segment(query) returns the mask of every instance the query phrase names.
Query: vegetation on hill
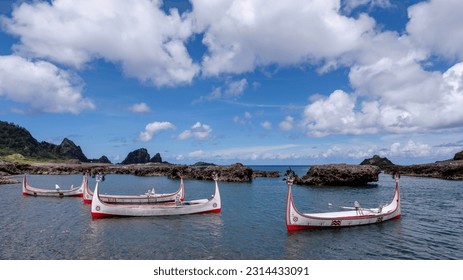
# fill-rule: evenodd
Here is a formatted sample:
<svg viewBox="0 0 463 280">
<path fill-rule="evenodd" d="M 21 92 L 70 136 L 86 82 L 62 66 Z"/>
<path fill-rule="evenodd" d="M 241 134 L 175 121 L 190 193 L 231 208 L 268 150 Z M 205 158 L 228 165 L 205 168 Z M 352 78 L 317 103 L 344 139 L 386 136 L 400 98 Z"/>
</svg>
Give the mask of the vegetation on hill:
<svg viewBox="0 0 463 280">
<path fill-rule="evenodd" d="M 43 160 L 51 160 L 60 161 L 72 159 L 76 159 L 82 162 L 88 162 L 87 158 L 83 153 L 80 147 L 78 146 L 72 141 L 66 138 L 65 137 L 60 145 L 49 143 L 44 141 L 40 142 L 33 137 L 28 130 L 16 124 L 0 121 L 0 156 L 6 159 L 11 158 L 12 154 L 17 156 L 12 157 L 23 160 L 22 156 L 28 159 L 40 161 Z"/>
</svg>

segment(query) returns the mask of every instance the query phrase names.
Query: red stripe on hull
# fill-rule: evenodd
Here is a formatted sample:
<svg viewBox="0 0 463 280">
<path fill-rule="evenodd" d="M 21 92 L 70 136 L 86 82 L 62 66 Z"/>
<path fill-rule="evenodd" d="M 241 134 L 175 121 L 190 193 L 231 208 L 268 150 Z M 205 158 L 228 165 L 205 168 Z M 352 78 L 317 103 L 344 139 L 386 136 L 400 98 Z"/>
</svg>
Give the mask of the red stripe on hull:
<svg viewBox="0 0 463 280">
<path fill-rule="evenodd" d="M 83 199 L 83 203 L 86 204 L 91 204 L 92 202 L 92 200 L 90 199 Z"/>
<path fill-rule="evenodd" d="M 220 213 L 221 212 L 221 208 L 217 209 L 215 209 L 203 212 L 200 213 Z"/>
<path fill-rule="evenodd" d="M 96 219 L 107 218 L 113 217 L 113 215 L 109 214 L 99 213 L 95 212 L 91 212 L 92 219 Z"/>
<path fill-rule="evenodd" d="M 286 226 L 288 231 L 296 231 L 310 229 L 319 228 L 316 226 L 310 226 L 294 225 L 289 225 L 287 224 Z"/>
<path fill-rule="evenodd" d="M 391 218 L 391 220 L 400 219 L 401 217 L 400 213 L 399 215 L 398 215 L 395 217 Z"/>
</svg>

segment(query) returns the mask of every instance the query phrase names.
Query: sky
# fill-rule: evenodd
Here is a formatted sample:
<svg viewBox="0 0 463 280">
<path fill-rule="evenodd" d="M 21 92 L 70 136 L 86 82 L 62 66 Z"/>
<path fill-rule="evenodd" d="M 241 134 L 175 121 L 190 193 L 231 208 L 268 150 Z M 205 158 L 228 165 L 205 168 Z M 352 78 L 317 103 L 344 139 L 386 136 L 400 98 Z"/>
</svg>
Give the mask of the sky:
<svg viewBox="0 0 463 280">
<path fill-rule="evenodd" d="M 396 164 L 424 163 L 448 159 L 463 148 L 463 0 L 400 1 L 396 0 L 194 0 L 187 1 L 107 0 L 0 1 L 0 120 L 11 122 L 28 129 L 37 140 L 58 144 L 66 137 L 78 144 L 88 158 L 98 158 L 105 154 L 113 163 L 121 162 L 133 149 L 146 148 L 152 157 L 159 152 L 165 162 L 188 164 L 203 161 L 221 164 L 240 162 L 247 165 L 306 165 L 332 163 L 357 163 L 376 154 L 388 158 Z"/>
</svg>

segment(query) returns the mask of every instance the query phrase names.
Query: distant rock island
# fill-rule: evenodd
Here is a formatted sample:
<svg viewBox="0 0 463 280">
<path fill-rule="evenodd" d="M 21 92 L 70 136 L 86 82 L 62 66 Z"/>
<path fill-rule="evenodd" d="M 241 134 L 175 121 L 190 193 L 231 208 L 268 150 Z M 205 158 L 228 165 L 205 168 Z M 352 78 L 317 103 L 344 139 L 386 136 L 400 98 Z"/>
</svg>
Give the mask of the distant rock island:
<svg viewBox="0 0 463 280">
<path fill-rule="evenodd" d="M 360 165 L 372 165 L 380 167 L 382 169 L 390 167 L 395 165 L 390 161 L 390 160 L 385 157 L 381 157 L 377 155 L 374 155 L 372 158 L 366 159 L 361 162 Z"/>
<path fill-rule="evenodd" d="M 160 153 L 157 153 L 151 158 L 146 148 L 140 148 L 129 153 L 125 159 L 120 163 L 123 164 L 142 164 L 151 162 L 152 163 L 163 163 Z"/>
</svg>

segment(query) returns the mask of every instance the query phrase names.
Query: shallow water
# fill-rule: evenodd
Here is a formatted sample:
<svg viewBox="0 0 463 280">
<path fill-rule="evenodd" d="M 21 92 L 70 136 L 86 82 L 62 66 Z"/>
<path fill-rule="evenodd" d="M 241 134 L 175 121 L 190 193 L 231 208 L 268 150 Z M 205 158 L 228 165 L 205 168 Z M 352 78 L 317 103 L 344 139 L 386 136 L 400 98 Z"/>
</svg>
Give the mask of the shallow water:
<svg viewBox="0 0 463 280">
<path fill-rule="evenodd" d="M 92 220 L 90 214 L 90 205 L 83 204 L 81 198 L 55 198 L 22 196 L 20 184 L 0 186 L 0 260 L 51 259 L 107 259 L 135 260 L 164 259 L 310 259 L 341 260 L 362 259 L 463 259 L 463 239 L 460 234 L 463 230 L 463 182 L 401 176 L 402 219 L 367 226 L 305 231 L 288 233 L 285 226 L 285 204 L 287 188 L 282 178 L 257 178 L 251 183 L 219 183 L 222 199 L 222 212 L 218 214 L 206 214 L 168 217 L 116 218 Z M 356 199 L 365 207 L 376 207 L 391 200 L 394 188 L 394 180 L 388 175 L 381 174 L 378 183 L 356 187 L 319 187 L 293 186 L 293 194 L 297 207 L 304 212 L 334 211 L 339 206 L 351 206 Z M 178 189 L 179 181 L 160 177 L 138 177 L 130 175 L 107 175 L 105 181 L 100 184 L 102 193 L 141 194 L 154 187 L 157 193 L 172 192 Z M 32 186 L 53 188 L 56 182 L 64 189 L 80 184 L 83 176 L 77 175 L 48 176 L 42 175 L 28 175 L 28 181 Z M 190 180 L 185 180 L 186 199 L 208 198 L 214 191 L 213 182 Z M 286 171 L 286 167 L 253 166 L 253 169 Z M 306 174 L 307 166 L 292 167 L 300 175 Z M 96 181 L 89 177 L 89 184 L 93 187 Z"/>
</svg>

